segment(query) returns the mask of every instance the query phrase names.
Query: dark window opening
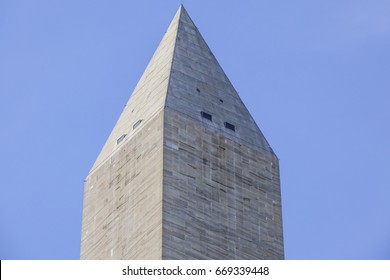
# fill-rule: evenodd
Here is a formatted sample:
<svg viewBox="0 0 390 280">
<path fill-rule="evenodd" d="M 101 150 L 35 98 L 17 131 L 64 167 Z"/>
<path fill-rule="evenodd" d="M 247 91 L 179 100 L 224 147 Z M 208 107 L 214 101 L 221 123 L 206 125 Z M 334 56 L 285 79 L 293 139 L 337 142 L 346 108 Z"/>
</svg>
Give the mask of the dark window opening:
<svg viewBox="0 0 390 280">
<path fill-rule="evenodd" d="M 138 120 L 135 124 L 134 122 L 133 129 L 135 129 L 141 124 L 142 120 Z"/>
<path fill-rule="evenodd" d="M 202 117 L 211 121 L 212 121 L 212 115 L 202 111 L 201 113 Z"/>
<path fill-rule="evenodd" d="M 126 136 L 126 134 L 123 134 L 122 136 L 117 139 L 117 144 L 121 143 L 123 141 Z"/>
<path fill-rule="evenodd" d="M 234 131 L 235 131 L 235 126 L 234 125 L 227 122 L 224 123 L 224 124 L 226 128 L 231 130 Z"/>
</svg>

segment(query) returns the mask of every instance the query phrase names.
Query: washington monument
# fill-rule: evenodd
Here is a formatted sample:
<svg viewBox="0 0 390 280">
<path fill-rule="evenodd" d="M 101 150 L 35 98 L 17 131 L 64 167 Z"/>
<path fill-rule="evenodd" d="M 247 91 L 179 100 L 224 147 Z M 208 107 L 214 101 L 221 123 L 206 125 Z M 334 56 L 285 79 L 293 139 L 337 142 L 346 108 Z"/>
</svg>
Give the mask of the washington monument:
<svg viewBox="0 0 390 280">
<path fill-rule="evenodd" d="M 85 182 L 81 248 L 81 259 L 284 259 L 284 254 L 279 166 L 277 157 L 186 11 L 181 4 L 173 19 L 88 175 Z"/>
</svg>

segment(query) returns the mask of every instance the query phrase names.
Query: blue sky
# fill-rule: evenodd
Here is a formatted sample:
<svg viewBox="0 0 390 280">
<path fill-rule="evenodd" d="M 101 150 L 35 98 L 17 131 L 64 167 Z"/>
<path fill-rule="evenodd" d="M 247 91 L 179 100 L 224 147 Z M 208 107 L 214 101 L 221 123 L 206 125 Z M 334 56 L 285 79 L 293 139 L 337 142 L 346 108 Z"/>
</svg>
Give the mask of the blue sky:
<svg viewBox="0 0 390 280">
<path fill-rule="evenodd" d="M 390 16 L 390 2 L 385 0 L 253 1 L 188 1 L 182 2 L 280 159 L 281 170 L 285 249 L 286 259 L 390 259 Z M 177 1 L 105 1 L 1 0 L 0 5 L 0 176 L 0 259 L 78 259 L 81 229 L 83 181 L 104 143 L 181 2 Z"/>
</svg>

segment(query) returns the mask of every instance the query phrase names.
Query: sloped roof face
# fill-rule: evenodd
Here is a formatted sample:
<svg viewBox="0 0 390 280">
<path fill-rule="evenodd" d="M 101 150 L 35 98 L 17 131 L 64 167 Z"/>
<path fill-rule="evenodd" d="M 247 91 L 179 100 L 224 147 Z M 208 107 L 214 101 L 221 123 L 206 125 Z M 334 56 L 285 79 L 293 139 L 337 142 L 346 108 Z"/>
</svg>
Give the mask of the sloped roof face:
<svg viewBox="0 0 390 280">
<path fill-rule="evenodd" d="M 226 75 L 195 25 L 183 7 L 180 14 L 169 84 L 166 106 L 195 118 L 200 118 L 202 111 L 212 115 L 213 125 L 216 127 L 231 133 L 232 137 L 238 138 L 250 144 L 263 151 L 272 153 L 272 150 Z M 225 127 L 225 122 L 234 125 L 235 131 L 233 132 Z"/>
<path fill-rule="evenodd" d="M 127 140 L 137 131 L 133 129 L 133 125 L 140 121 L 145 122 L 158 112 L 164 108 L 165 101 L 168 87 L 169 76 L 171 71 L 172 62 L 174 47 L 176 41 L 177 29 L 179 23 L 180 9 L 179 9 L 172 21 L 168 29 L 144 72 L 134 90 L 131 96 L 111 133 L 93 166 L 91 170 L 93 170 L 108 158 L 117 148 L 117 141 L 123 134 Z"/>
<path fill-rule="evenodd" d="M 232 133 L 232 137 L 236 137 L 268 153 L 274 153 L 219 64 L 186 11 L 181 5 L 136 87 L 91 170 L 92 171 L 109 157 L 118 147 L 117 141 L 122 137 L 129 140 L 136 131 L 133 127 L 139 121 L 145 123 L 161 110 L 167 107 L 181 112 L 195 118 L 200 118 L 201 111 L 213 115 L 213 124 L 217 128 L 226 129 L 226 123 L 234 125 L 235 131 L 226 131 Z"/>
</svg>

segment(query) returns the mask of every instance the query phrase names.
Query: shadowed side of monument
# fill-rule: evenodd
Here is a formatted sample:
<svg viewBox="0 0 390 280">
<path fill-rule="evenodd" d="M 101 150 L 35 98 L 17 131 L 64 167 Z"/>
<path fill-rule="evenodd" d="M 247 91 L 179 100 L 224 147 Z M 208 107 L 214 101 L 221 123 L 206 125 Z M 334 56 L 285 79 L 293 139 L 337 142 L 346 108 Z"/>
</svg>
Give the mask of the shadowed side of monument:
<svg viewBox="0 0 390 280">
<path fill-rule="evenodd" d="M 180 15 L 166 103 L 164 122 L 164 141 L 163 226 L 163 259 L 280 259 L 284 258 L 283 245 L 280 186 L 278 160 L 224 72 L 186 11 L 182 7 Z"/>
</svg>

